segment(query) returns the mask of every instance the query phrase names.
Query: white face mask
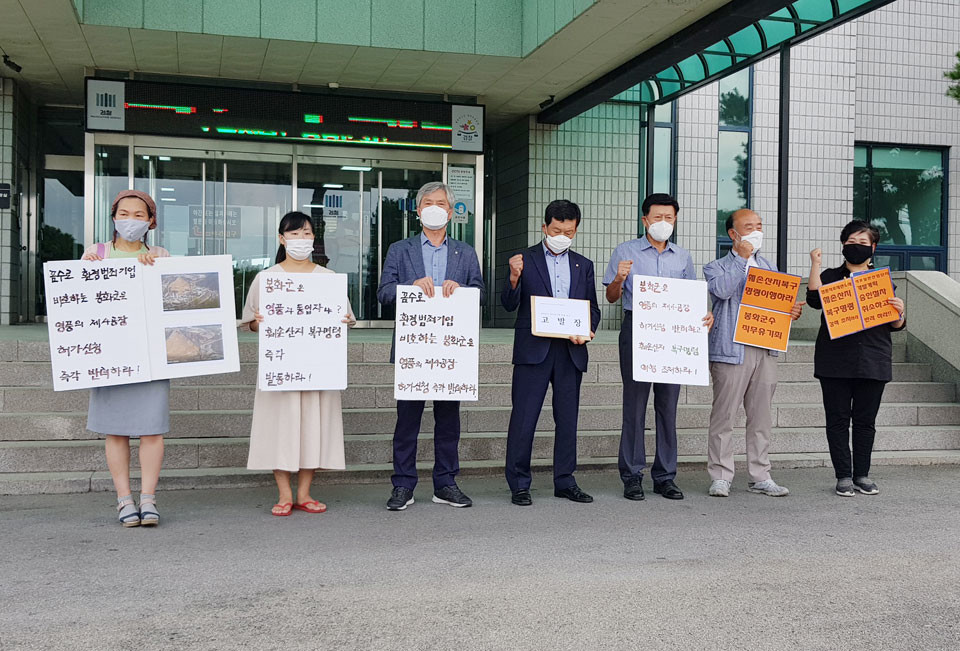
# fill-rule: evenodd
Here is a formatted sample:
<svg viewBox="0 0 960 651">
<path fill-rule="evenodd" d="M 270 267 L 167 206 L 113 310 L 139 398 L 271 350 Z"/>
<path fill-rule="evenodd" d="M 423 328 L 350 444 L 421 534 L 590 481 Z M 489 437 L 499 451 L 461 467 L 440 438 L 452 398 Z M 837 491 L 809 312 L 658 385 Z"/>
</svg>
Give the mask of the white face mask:
<svg viewBox="0 0 960 651">
<path fill-rule="evenodd" d="M 445 226 L 448 220 L 448 214 L 446 210 L 439 206 L 435 205 L 431 205 L 422 209 L 420 215 L 420 220 L 423 227 L 432 230 L 440 230 Z"/>
<path fill-rule="evenodd" d="M 549 235 L 544 238 L 549 249 L 556 254 L 561 254 L 567 250 L 572 244 L 572 239 L 564 235 L 549 236 Z"/>
<path fill-rule="evenodd" d="M 753 253 L 758 252 L 761 248 L 763 240 L 763 232 L 759 230 L 755 230 L 747 235 L 740 236 L 740 239 L 749 243 L 753 246 Z"/>
<path fill-rule="evenodd" d="M 664 221 L 657 221 L 649 225 L 646 229 L 651 238 L 658 242 L 664 242 L 668 240 L 673 233 L 674 227 L 670 222 Z"/>
<path fill-rule="evenodd" d="M 314 239 L 285 239 L 285 247 L 287 255 L 294 260 L 302 261 L 308 259 L 312 254 L 314 250 Z"/>
<path fill-rule="evenodd" d="M 120 237 L 126 241 L 135 242 L 141 240 L 150 228 L 150 222 L 133 219 L 114 219 L 115 229 Z"/>
</svg>

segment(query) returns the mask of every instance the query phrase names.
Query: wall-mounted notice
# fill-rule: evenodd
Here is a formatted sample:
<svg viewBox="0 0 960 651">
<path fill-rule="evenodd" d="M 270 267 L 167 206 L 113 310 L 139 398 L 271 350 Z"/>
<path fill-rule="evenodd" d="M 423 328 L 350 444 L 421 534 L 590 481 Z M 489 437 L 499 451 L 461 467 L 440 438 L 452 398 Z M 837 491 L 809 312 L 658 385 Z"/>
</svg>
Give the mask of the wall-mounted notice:
<svg viewBox="0 0 960 651">
<path fill-rule="evenodd" d="M 441 288 L 436 286 L 434 298 L 428 298 L 420 287 L 400 285 L 397 289 L 395 343 L 395 398 L 399 400 L 445 400 L 474 401 L 478 400 L 480 297 L 479 289 L 462 287 L 456 289 L 450 297 L 443 297 Z"/>
<path fill-rule="evenodd" d="M 707 297 L 707 284 L 703 281 L 672 279 L 633 275 L 633 327 L 632 331 L 633 377 L 634 381 L 695 385 L 705 386 L 709 384 L 708 332 L 702 321 L 708 312 Z"/>
<path fill-rule="evenodd" d="M 779 351 L 786 351 L 793 320 L 790 313 L 796 301 L 802 279 L 798 276 L 754 267 L 748 270 L 747 279 L 742 295 L 734 337 L 735 342 L 756 347 Z"/>
<path fill-rule="evenodd" d="M 318 390 L 342 390 L 347 388 L 347 325 L 342 322 L 350 310 L 347 298 L 347 278 L 345 274 L 321 273 L 304 274 L 262 273 L 258 277 L 260 304 L 259 310 L 264 319 L 259 328 L 259 349 L 258 388 L 263 391 Z"/>
<path fill-rule="evenodd" d="M 160 258 L 150 267 L 131 259 L 96 261 L 58 261 L 43 264 L 54 389 L 58 391 L 180 377 L 239 371 L 239 356 L 236 333 L 232 260 L 230 256 L 202 256 L 179 258 Z"/>
<path fill-rule="evenodd" d="M 447 166 L 447 182 L 457 199 L 453 207 L 452 224 L 469 224 L 469 213 L 474 212 L 474 167 L 456 166 Z"/>
<path fill-rule="evenodd" d="M 531 296 L 531 331 L 534 336 L 560 338 L 568 338 L 572 336 L 589 337 L 591 324 L 590 313 L 590 301 L 581 299 L 567 299 L 539 296 Z"/>
<path fill-rule="evenodd" d="M 831 339 L 835 339 L 886 323 L 897 321 L 900 317 L 895 308 L 889 305 L 889 299 L 894 297 L 894 290 L 888 267 L 856 274 L 849 278 L 822 286 L 819 290 L 826 323 Z"/>
</svg>

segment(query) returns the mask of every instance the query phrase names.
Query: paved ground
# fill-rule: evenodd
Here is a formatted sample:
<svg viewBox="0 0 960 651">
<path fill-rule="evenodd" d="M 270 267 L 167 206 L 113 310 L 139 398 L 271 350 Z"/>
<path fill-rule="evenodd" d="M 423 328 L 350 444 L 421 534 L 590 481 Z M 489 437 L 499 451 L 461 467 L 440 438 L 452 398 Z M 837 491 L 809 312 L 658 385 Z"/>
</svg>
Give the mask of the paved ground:
<svg viewBox="0 0 960 651">
<path fill-rule="evenodd" d="M 429 490 L 418 490 L 418 502 L 402 514 L 384 511 L 384 486 L 327 486 L 315 494 L 331 506 L 326 515 L 269 516 L 273 493 L 263 489 L 160 494 L 164 523 L 157 530 L 123 530 L 113 521 L 109 494 L 0 498 L 0 649 L 797 649 L 960 649 L 960 467 L 878 468 L 879 497 L 835 498 L 829 470 L 782 471 L 776 478 L 793 489 L 791 497 L 778 499 L 746 493 L 740 479 L 730 499 L 707 498 L 703 473 L 682 474 L 678 481 L 689 497 L 676 503 L 651 495 L 641 504 L 621 499 L 615 473 L 581 474 L 580 483 L 598 499 L 590 506 L 553 499 L 547 476 L 536 476 L 533 508 L 512 507 L 500 480 L 467 478 L 462 483 L 477 505 L 463 511 L 429 503 Z"/>
</svg>

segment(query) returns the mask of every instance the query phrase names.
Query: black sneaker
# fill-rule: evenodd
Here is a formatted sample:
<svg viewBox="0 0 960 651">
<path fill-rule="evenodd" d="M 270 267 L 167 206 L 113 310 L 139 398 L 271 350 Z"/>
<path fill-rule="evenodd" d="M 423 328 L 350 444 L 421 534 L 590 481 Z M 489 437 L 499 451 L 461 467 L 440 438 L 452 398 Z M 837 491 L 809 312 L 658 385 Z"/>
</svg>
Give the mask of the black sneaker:
<svg viewBox="0 0 960 651">
<path fill-rule="evenodd" d="M 838 478 L 835 491 L 838 496 L 847 497 L 851 497 L 855 496 L 854 485 L 853 480 L 848 477 L 839 479 Z"/>
<path fill-rule="evenodd" d="M 387 504 L 387 509 L 391 511 L 401 511 L 406 509 L 410 505 L 414 503 L 413 492 L 411 489 L 397 486 L 393 490 Z"/>
<path fill-rule="evenodd" d="M 641 479 L 634 478 L 625 482 L 623 494 L 626 499 L 637 501 L 644 500 L 645 496 L 642 486 Z"/>
<path fill-rule="evenodd" d="M 578 485 L 575 484 L 567 489 L 555 489 L 554 495 L 557 497 L 564 498 L 574 502 L 585 503 L 589 503 L 593 502 L 593 498 L 582 490 Z"/>
<path fill-rule="evenodd" d="M 879 493 L 879 489 L 875 482 L 874 482 L 868 477 L 853 477 L 853 483 L 856 490 L 865 495 L 874 495 Z"/>
<path fill-rule="evenodd" d="M 462 492 L 456 484 L 452 484 L 435 490 L 432 500 L 435 503 L 447 504 L 454 507 L 462 508 L 472 506 L 472 500 Z"/>
</svg>

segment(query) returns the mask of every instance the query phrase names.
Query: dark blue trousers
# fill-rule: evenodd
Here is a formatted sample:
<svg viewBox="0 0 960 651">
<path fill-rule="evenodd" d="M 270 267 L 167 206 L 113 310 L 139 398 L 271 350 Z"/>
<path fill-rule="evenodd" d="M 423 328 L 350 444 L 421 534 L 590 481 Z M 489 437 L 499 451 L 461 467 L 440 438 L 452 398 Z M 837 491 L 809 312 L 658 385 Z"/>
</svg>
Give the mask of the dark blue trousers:
<svg viewBox="0 0 960 651">
<path fill-rule="evenodd" d="M 455 483 L 455 477 L 460 471 L 458 449 L 460 434 L 460 401 L 435 401 L 433 405 L 434 419 L 434 441 L 435 459 L 433 473 L 433 481 L 435 490 Z M 397 420 L 393 440 L 393 455 L 394 473 L 391 480 L 395 487 L 415 488 L 418 478 L 416 464 L 417 444 L 425 402 L 417 401 L 397 400 Z"/>
<path fill-rule="evenodd" d="M 653 388 L 656 425 L 656 450 L 651 475 L 655 483 L 675 479 L 677 471 L 677 449 L 676 416 L 680 385 L 633 381 L 632 332 L 632 311 L 625 311 L 619 338 L 619 358 L 623 387 L 621 439 L 618 464 L 621 478 L 624 482 L 634 479 L 642 479 L 646 463 L 644 434 L 646 409 L 651 388 Z"/>
<path fill-rule="evenodd" d="M 512 389 L 512 409 L 508 432 L 505 473 L 511 491 L 528 490 L 531 484 L 531 460 L 534 435 L 549 383 L 553 385 L 553 414 L 555 422 L 555 436 L 553 462 L 555 489 L 562 490 L 575 485 L 577 430 L 582 373 L 571 360 L 566 339 L 552 341 L 546 360 L 536 365 L 514 365 Z"/>
</svg>

